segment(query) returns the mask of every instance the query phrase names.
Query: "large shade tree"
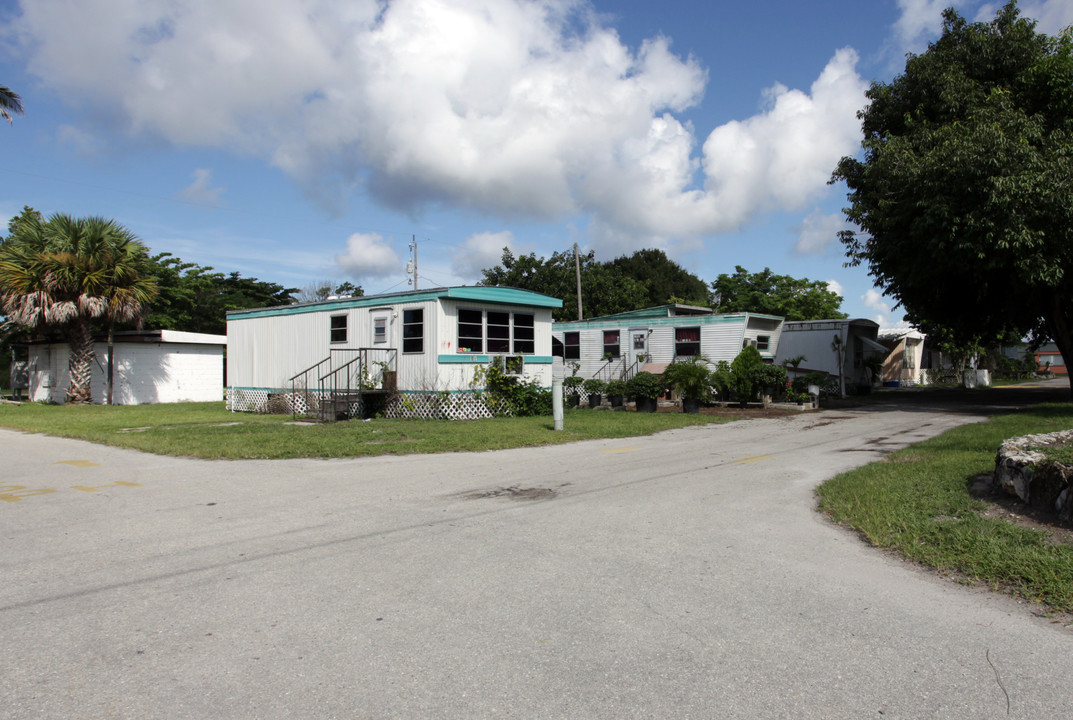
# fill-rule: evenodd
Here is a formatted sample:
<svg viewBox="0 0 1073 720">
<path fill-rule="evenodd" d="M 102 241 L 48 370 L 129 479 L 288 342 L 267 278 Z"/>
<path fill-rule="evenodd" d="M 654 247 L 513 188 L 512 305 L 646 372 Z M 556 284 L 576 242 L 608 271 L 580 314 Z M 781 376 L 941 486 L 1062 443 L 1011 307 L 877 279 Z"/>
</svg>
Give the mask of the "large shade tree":
<svg viewBox="0 0 1073 720">
<path fill-rule="evenodd" d="M 904 72 L 889 83 L 874 83 L 867 93 L 870 103 L 860 114 L 864 134 L 862 158 L 842 158 L 832 180 L 844 180 L 850 189 L 847 217 L 860 229 L 841 234 L 852 264 L 866 264 L 878 285 L 903 305 L 910 320 L 926 329 L 940 329 L 948 341 L 989 344 L 1011 334 L 1053 338 L 1065 358 L 1073 358 L 1073 62 L 1073 33 L 1068 29 L 1056 38 L 1036 32 L 1034 22 L 1021 17 L 1016 2 L 1009 2 L 987 23 L 970 23 L 953 10 L 945 11 L 943 35 L 922 54 L 909 56 Z"/>
<path fill-rule="evenodd" d="M 135 320 L 143 315 L 156 292 L 156 282 L 148 273 L 149 265 L 146 247 L 127 229 L 111 220 L 96 217 L 76 218 L 62 214 L 53 215 L 46 221 L 30 210 L 12 222 L 10 235 L 0 244 L 0 302 L 9 322 L 32 331 L 40 331 L 50 328 L 62 332 L 70 346 L 68 402 L 87 403 L 92 401 L 91 373 L 94 356 L 93 331 L 100 323 L 112 330 L 116 323 Z"/>
<path fill-rule="evenodd" d="M 845 314 L 840 309 L 842 298 L 828 287 L 826 282 L 775 274 L 768 267 L 760 272 L 752 273 L 737 265 L 734 274 L 720 274 L 711 286 L 718 312 L 724 313 L 737 312 L 764 313 L 783 317 L 790 321 L 846 318 Z"/>
</svg>

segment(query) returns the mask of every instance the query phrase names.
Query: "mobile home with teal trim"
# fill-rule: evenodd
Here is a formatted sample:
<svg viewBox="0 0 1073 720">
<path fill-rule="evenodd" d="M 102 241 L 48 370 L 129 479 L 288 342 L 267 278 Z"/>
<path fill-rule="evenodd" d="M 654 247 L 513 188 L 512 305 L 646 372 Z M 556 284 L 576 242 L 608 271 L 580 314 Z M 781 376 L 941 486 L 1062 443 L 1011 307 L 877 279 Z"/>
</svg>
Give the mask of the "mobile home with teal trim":
<svg viewBox="0 0 1073 720">
<path fill-rule="evenodd" d="M 777 353 L 783 322 L 781 317 L 751 313 L 716 314 L 713 309 L 682 304 L 667 304 L 634 311 L 577 321 L 555 323 L 552 329 L 554 352 L 563 358 L 565 375 L 571 375 L 570 363 L 579 363 L 578 375 L 585 378 L 598 377 L 602 379 L 627 378 L 641 370 L 660 373 L 674 360 L 701 354 L 713 364 L 734 359 L 746 345 L 754 345 L 766 362 L 772 363 Z"/>
<path fill-rule="evenodd" d="M 453 396 L 473 395 L 479 383 L 478 369 L 498 360 L 511 373 L 548 388 L 552 380 L 552 311 L 562 306 L 561 300 L 525 290 L 501 287 L 449 287 L 370 296 L 331 298 L 323 301 L 227 313 L 227 402 L 231 410 L 261 410 L 274 399 L 292 406 L 321 402 L 329 393 L 346 391 L 350 399 L 382 393 L 396 399 L 384 412 L 390 416 L 433 417 L 479 417 L 487 414 L 457 397 L 450 402 L 463 409 L 455 413 L 436 411 Z"/>
</svg>

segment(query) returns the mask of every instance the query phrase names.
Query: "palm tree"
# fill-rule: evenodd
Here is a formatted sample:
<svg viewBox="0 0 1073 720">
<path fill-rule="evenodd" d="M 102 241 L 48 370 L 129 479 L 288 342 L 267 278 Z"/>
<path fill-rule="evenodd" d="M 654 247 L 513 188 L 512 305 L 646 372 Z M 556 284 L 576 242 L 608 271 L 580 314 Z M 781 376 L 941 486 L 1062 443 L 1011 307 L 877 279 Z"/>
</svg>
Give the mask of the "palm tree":
<svg viewBox="0 0 1073 720">
<path fill-rule="evenodd" d="M 118 322 L 135 321 L 143 316 L 156 293 L 156 280 L 148 274 L 148 253 L 146 247 L 127 229 L 113 221 L 98 217 L 78 218 L 56 213 L 45 222 L 38 217 L 21 220 L 14 231 L 0 247 L 0 303 L 10 322 L 36 332 L 50 326 L 62 330 L 71 348 L 69 364 L 70 385 L 65 394 L 68 403 L 92 402 L 91 378 L 94 322 L 106 322 L 109 330 L 109 376 L 108 401 L 111 402 L 111 348 L 114 325 Z"/>
<path fill-rule="evenodd" d="M 20 115 L 24 113 L 21 99 L 19 95 L 5 86 L 0 86 L 0 116 L 7 120 L 11 125 L 13 122 L 12 113 Z"/>
</svg>

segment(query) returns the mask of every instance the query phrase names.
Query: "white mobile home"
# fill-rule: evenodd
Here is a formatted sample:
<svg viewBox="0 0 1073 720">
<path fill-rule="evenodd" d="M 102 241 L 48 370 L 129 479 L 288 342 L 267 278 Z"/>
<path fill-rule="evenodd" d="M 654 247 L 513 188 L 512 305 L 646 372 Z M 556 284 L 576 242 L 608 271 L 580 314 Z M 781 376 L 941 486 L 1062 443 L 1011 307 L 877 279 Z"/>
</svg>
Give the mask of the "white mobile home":
<svg viewBox="0 0 1073 720">
<path fill-rule="evenodd" d="M 313 303 L 228 312 L 227 320 L 228 374 L 227 403 L 232 410 L 256 410 L 268 405 L 270 396 L 281 395 L 291 403 L 319 397 L 344 385 L 360 396 L 377 391 L 396 393 L 403 399 L 385 410 L 391 415 L 468 417 L 486 414 L 478 407 L 469 415 L 464 402 L 455 397 L 458 413 L 438 411 L 447 397 L 471 393 L 479 382 L 477 369 L 499 359 L 509 372 L 548 388 L 552 381 L 551 312 L 563 304 L 559 299 L 523 290 L 499 287 L 450 287 L 371 296 L 335 298 Z"/>
<path fill-rule="evenodd" d="M 113 404 L 126 405 L 199 401 L 218 401 L 223 397 L 225 336 L 165 330 L 116 332 L 114 338 L 113 385 Z M 70 379 L 69 370 L 70 347 L 66 342 L 37 342 L 28 344 L 26 365 L 29 399 L 33 401 L 63 403 Z M 99 337 L 94 344 L 96 359 L 92 366 L 91 384 L 94 403 L 104 403 L 107 361 L 107 343 Z"/>
<path fill-rule="evenodd" d="M 887 354 L 882 366 L 882 380 L 886 386 L 913 386 L 924 383 L 923 369 L 925 334 L 913 328 L 886 328 L 879 331 L 878 342 L 886 348 Z"/>
<path fill-rule="evenodd" d="M 766 362 L 773 362 L 779 345 L 783 322 L 781 317 L 748 313 L 717 314 L 710 308 L 668 303 L 661 306 L 578 321 L 555 323 L 552 328 L 557 354 L 561 353 L 564 363 L 580 363 L 579 376 L 606 379 L 631 376 L 641 369 L 660 373 L 677 358 L 703 354 L 710 362 L 732 361 L 746 345 L 754 345 Z"/>
<path fill-rule="evenodd" d="M 847 388 L 865 389 L 870 388 L 872 381 L 868 359 L 873 357 L 884 358 L 888 351 L 877 339 L 879 325 L 873 321 L 865 319 L 830 319 L 828 320 L 788 321 L 784 324 L 782 337 L 776 358 L 777 364 L 785 364 L 789 359 L 803 358 L 795 371 L 791 371 L 791 375 L 799 375 L 811 372 L 823 372 L 841 383 L 840 394 L 844 396 Z"/>
</svg>

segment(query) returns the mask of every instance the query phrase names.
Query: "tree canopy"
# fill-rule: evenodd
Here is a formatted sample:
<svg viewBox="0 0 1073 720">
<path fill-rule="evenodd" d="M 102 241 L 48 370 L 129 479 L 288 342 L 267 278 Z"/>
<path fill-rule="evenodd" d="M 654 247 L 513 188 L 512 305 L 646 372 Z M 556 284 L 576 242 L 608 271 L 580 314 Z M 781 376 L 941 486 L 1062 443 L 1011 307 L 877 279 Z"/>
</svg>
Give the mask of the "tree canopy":
<svg viewBox="0 0 1073 720">
<path fill-rule="evenodd" d="M 711 285 L 716 301 L 717 312 L 753 312 L 780 316 L 790 321 L 845 318 L 846 314 L 840 311 L 841 297 L 829 289 L 825 282 L 774 274 L 770 269 L 766 268 L 761 272 L 752 273 L 737 265 L 734 274 L 721 274 Z"/>
<path fill-rule="evenodd" d="M 69 366 L 70 383 L 66 396 L 69 403 L 91 402 L 91 373 L 93 357 L 93 327 L 100 322 L 112 327 L 117 323 L 135 321 L 144 315 L 147 305 L 157 293 L 156 282 L 148 273 L 149 263 L 146 248 L 129 230 L 111 220 L 97 217 L 77 218 L 62 214 L 54 214 L 46 221 L 32 209 L 27 209 L 10 223 L 11 233 L 0 245 L 0 304 L 7 316 L 6 322 L 33 331 L 51 328 L 61 331 L 71 347 Z"/>
<path fill-rule="evenodd" d="M 562 299 L 564 306 L 554 312 L 554 320 L 577 320 L 576 268 L 573 252 L 555 252 L 548 260 L 533 253 L 516 257 L 508 248 L 504 248 L 500 265 L 482 270 L 483 278 L 478 284 L 486 286 L 504 286 L 520 288 Z M 587 318 L 623 312 L 647 306 L 648 294 L 644 283 L 596 261 L 594 252 L 580 256 L 583 312 Z"/>
<path fill-rule="evenodd" d="M 185 262 L 169 253 L 161 253 L 152 257 L 149 272 L 155 278 L 159 288 L 158 296 L 151 304 L 145 323 L 149 328 L 220 334 L 226 334 L 226 313 L 230 310 L 286 305 L 294 301 L 293 295 L 299 291 L 279 284 L 243 277 L 238 272 L 224 273 L 190 262 Z"/>
<path fill-rule="evenodd" d="M 864 134 L 862 158 L 842 158 L 832 180 L 844 180 L 850 189 L 847 217 L 860 229 L 841 234 L 852 264 L 866 264 L 878 284 L 905 308 L 909 320 L 928 331 L 940 327 L 948 340 L 988 344 L 1007 334 L 1050 336 L 1066 358 L 1072 357 L 1073 237 L 1073 30 L 1054 37 L 1036 32 L 1034 22 L 1021 17 L 1016 1 L 1007 3 L 990 22 L 970 23 L 953 10 L 945 11 L 943 35 L 922 54 L 908 57 L 904 72 L 889 83 L 874 83 L 867 94 L 870 103 L 860 114 Z"/>
<path fill-rule="evenodd" d="M 655 306 L 675 301 L 698 305 L 709 305 L 708 285 L 700 278 L 669 259 L 662 249 L 641 249 L 631 255 L 619 257 L 607 264 L 609 269 L 640 282 L 644 285 L 647 293 L 644 306 Z"/>
</svg>

